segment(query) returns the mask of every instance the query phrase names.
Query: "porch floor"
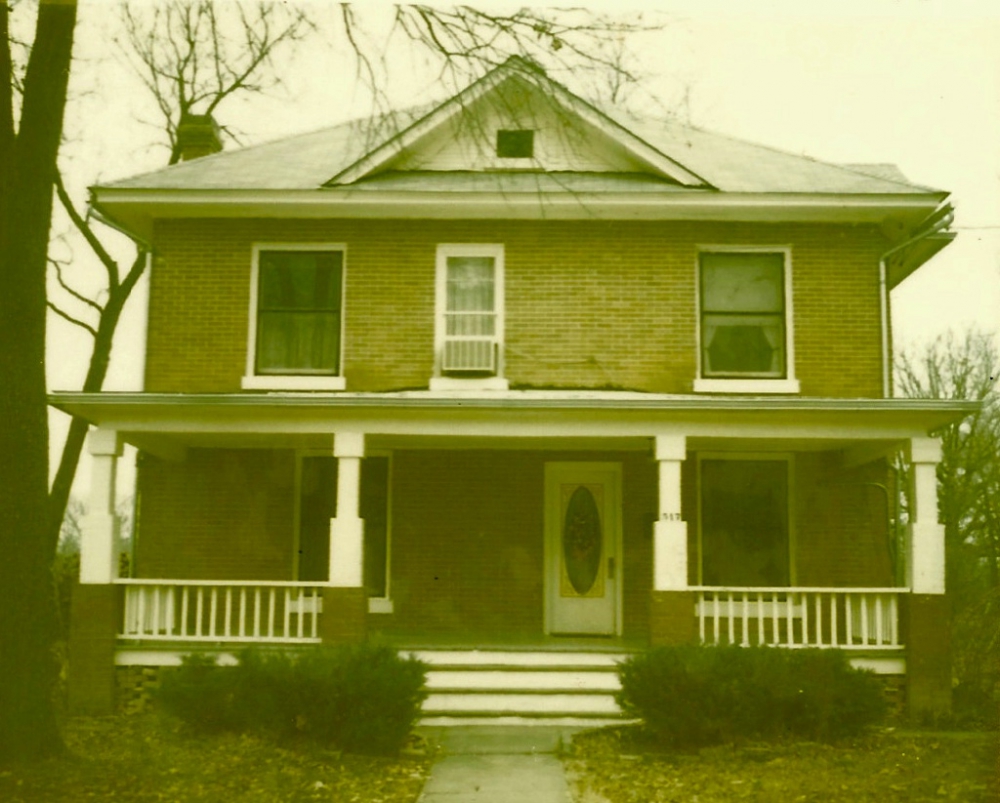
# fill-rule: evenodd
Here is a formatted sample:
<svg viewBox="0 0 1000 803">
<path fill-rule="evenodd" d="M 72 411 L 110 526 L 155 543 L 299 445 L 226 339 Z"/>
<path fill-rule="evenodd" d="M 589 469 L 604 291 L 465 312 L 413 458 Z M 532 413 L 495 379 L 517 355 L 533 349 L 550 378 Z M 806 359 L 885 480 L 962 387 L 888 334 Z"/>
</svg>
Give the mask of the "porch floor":
<svg viewBox="0 0 1000 803">
<path fill-rule="evenodd" d="M 649 646 L 648 639 L 632 637 L 567 636 L 545 635 L 511 635 L 447 633 L 393 633 L 381 631 L 371 631 L 370 638 L 373 642 L 386 644 L 400 650 L 468 650 L 491 651 L 588 652 L 626 653 L 642 651 Z"/>
</svg>

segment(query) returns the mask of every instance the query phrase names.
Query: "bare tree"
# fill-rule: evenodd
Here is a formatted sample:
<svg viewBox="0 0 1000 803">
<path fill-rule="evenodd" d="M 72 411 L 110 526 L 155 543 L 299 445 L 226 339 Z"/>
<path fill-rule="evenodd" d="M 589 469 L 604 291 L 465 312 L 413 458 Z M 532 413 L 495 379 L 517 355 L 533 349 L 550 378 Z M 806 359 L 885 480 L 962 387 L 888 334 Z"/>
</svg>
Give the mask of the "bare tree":
<svg viewBox="0 0 1000 803">
<path fill-rule="evenodd" d="M 277 85 L 281 79 L 273 58 L 284 47 L 301 40 L 313 27 L 304 12 L 281 5 L 260 4 L 253 6 L 172 0 L 155 6 L 129 4 L 122 7 L 123 38 L 118 42 L 126 59 L 154 101 L 160 115 L 157 125 L 168 149 L 167 165 L 176 164 L 182 157 L 178 135 L 181 120 L 192 114 L 211 114 L 234 96 L 260 93 Z M 126 266 L 113 257 L 94 221 L 79 210 L 58 174 L 54 185 L 59 202 L 104 269 L 105 285 L 99 302 L 78 288 L 67 276 L 73 267 L 50 258 L 56 283 L 62 292 L 57 300 L 50 298 L 47 305 L 54 313 L 83 330 L 93 341 L 88 370 L 82 388 L 83 392 L 101 391 L 109 368 L 115 332 L 128 299 L 145 270 L 151 252 L 147 243 L 136 242 L 134 255 Z M 49 496 L 49 525 L 51 533 L 59 533 L 88 429 L 87 421 L 75 417 L 71 422 Z"/>
<path fill-rule="evenodd" d="M 594 13 L 581 8 L 547 9 L 522 8 L 504 13 L 467 5 L 445 8 L 422 5 L 395 5 L 390 25 L 379 35 L 370 17 L 351 4 L 340 4 L 340 29 L 353 57 L 358 80 L 370 90 L 374 112 L 389 112 L 387 92 L 394 68 L 398 68 L 401 51 L 411 53 L 434 68 L 437 82 L 451 93 L 515 55 L 543 66 L 554 74 L 572 75 L 574 86 L 587 87 L 593 99 L 620 100 L 626 85 L 637 85 L 640 75 L 628 47 L 629 37 L 662 28 L 661 23 L 639 15 L 628 18 Z"/>
<path fill-rule="evenodd" d="M 954 604 L 955 669 L 962 682 L 982 693 L 1000 678 L 1000 491 L 1000 355 L 991 335 L 971 330 L 959 338 L 949 332 L 919 351 L 902 353 L 897 361 L 897 383 L 903 395 L 914 398 L 970 399 L 982 402 L 982 410 L 941 430 L 942 460 L 937 469 L 940 516 L 945 525 L 947 587 Z"/>
</svg>

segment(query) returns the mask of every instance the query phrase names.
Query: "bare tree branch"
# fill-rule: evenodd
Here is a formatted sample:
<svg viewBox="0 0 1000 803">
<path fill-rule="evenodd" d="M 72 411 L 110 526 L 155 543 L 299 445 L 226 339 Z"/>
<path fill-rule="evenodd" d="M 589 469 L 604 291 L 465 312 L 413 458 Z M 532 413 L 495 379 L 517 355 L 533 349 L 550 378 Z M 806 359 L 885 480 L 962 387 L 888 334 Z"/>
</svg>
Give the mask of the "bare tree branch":
<svg viewBox="0 0 1000 803">
<path fill-rule="evenodd" d="M 87 331 L 93 337 L 97 337 L 97 330 L 89 324 L 72 316 L 55 305 L 51 302 L 47 302 L 47 307 L 53 312 L 70 323 Z"/>
<path fill-rule="evenodd" d="M 119 283 L 119 276 L 118 265 L 105 248 L 86 219 L 81 216 L 67 193 L 61 174 L 57 171 L 55 178 L 55 185 L 57 196 L 71 221 L 87 242 L 104 267 L 108 277 L 109 288 L 113 290 Z"/>
<path fill-rule="evenodd" d="M 48 261 L 55 269 L 57 281 L 61 288 L 75 299 L 88 306 L 99 314 L 103 313 L 104 309 L 101 305 L 76 290 L 65 281 L 62 272 L 63 263 L 58 260 L 49 257 Z"/>
<path fill-rule="evenodd" d="M 210 114 L 235 93 L 260 93 L 280 84 L 280 76 L 272 69 L 266 69 L 279 48 L 302 39 L 315 29 L 305 11 L 284 5 L 262 3 L 249 8 L 243 4 L 222 5 L 206 0 L 191 3 L 184 0 L 168 0 L 150 9 L 143 3 L 128 3 L 123 8 L 124 38 L 118 43 L 120 49 L 156 102 L 161 118 L 160 127 L 166 136 L 172 164 L 180 160 L 177 132 L 181 118 L 189 114 Z"/>
</svg>

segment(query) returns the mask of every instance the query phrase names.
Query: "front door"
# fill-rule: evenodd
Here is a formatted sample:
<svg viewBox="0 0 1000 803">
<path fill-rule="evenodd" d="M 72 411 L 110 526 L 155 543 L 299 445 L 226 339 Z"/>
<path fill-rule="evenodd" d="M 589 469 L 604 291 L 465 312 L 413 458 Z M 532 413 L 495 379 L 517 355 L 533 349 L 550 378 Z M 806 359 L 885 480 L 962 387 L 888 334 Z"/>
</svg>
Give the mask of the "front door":
<svg viewBox="0 0 1000 803">
<path fill-rule="evenodd" d="M 621 466 L 617 463 L 582 463 L 547 463 L 545 475 L 546 599 L 546 632 L 553 634 L 615 635 L 621 633 Z"/>
</svg>

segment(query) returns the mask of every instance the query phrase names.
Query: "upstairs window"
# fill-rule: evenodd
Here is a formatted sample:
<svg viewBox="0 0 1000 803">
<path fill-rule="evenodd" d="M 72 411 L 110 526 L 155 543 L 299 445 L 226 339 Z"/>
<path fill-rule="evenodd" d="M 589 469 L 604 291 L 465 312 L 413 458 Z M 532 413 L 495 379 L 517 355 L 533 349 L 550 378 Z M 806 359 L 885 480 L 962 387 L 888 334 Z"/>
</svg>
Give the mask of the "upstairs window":
<svg viewBox="0 0 1000 803">
<path fill-rule="evenodd" d="M 529 159 L 534 157 L 534 130 L 497 130 L 496 154 L 499 158 L 510 158 Z"/>
<path fill-rule="evenodd" d="M 503 247 L 499 245 L 441 245 L 438 250 L 438 304 L 437 343 L 439 376 L 469 378 L 497 376 L 500 372 L 501 351 L 503 330 L 502 304 L 503 294 Z"/>
<path fill-rule="evenodd" d="M 262 250 L 258 252 L 256 331 L 254 374 L 261 375 L 337 376 L 340 372 L 342 314 L 343 250 Z"/>
<path fill-rule="evenodd" d="M 700 255 L 700 317 L 701 376 L 706 378 L 783 379 L 789 376 L 789 367 L 785 252 L 705 252 Z"/>
</svg>

